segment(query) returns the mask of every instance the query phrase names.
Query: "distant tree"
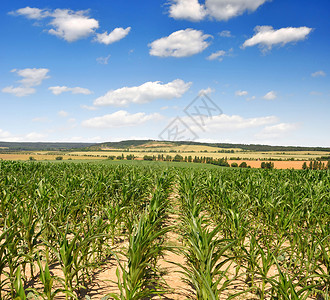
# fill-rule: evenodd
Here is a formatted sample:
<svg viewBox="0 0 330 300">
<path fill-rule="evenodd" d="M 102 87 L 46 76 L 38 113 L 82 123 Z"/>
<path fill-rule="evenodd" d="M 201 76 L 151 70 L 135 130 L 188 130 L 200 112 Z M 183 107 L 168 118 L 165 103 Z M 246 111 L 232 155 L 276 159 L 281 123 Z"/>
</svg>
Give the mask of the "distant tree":
<svg viewBox="0 0 330 300">
<path fill-rule="evenodd" d="M 62 156 L 58 156 L 54 159 L 59 160 L 63 160 L 63 157 Z"/>
<path fill-rule="evenodd" d="M 168 155 L 167 154 L 165 160 L 168 161 L 172 161 L 172 156 Z"/>
<path fill-rule="evenodd" d="M 177 154 L 177 156 L 176 154 L 173 160 L 175 162 L 182 162 L 183 161 L 183 157 L 181 155 Z"/>
<path fill-rule="evenodd" d="M 148 161 L 152 161 L 153 160 L 153 156 L 151 156 L 145 155 L 143 158 L 143 160 Z"/>
<path fill-rule="evenodd" d="M 238 167 L 238 164 L 236 162 L 232 162 L 234 163 L 231 163 L 231 167 Z"/>
<path fill-rule="evenodd" d="M 306 162 L 304 162 L 302 166 L 302 169 L 306 170 L 308 167 Z"/>
<path fill-rule="evenodd" d="M 35 161 L 36 159 L 34 157 L 30 156 L 29 159 L 31 161 Z"/>
<path fill-rule="evenodd" d="M 330 170 L 330 159 L 327 164 L 327 169 Z"/>
<path fill-rule="evenodd" d="M 110 160 L 113 160 L 117 157 L 113 156 L 108 156 L 109 161 Z"/>
<path fill-rule="evenodd" d="M 118 160 L 122 160 L 124 158 L 120 155 L 115 158 Z"/>
<path fill-rule="evenodd" d="M 312 170 L 313 168 L 313 162 L 311 160 L 309 164 L 309 169 Z"/>
<path fill-rule="evenodd" d="M 274 167 L 274 163 L 272 162 L 262 162 L 261 164 L 261 168 L 266 169 L 273 169 Z"/>
<path fill-rule="evenodd" d="M 127 160 L 134 160 L 135 156 L 132 154 L 128 155 L 126 157 Z"/>
<path fill-rule="evenodd" d="M 241 168 L 247 168 L 248 167 L 246 162 L 242 162 L 239 166 Z"/>
</svg>

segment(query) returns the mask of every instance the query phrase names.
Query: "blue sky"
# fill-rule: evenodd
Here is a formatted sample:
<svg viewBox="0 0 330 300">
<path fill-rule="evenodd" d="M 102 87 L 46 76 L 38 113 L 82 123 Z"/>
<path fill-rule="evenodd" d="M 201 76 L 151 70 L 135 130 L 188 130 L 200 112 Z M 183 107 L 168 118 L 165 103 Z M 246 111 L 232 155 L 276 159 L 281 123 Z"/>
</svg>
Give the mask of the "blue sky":
<svg viewBox="0 0 330 300">
<path fill-rule="evenodd" d="M 329 120 L 330 100 L 330 38 L 329 1 L 285 0 L 207 0 L 89 1 L 41 1 L 5 0 L 2 4 L 0 23 L 2 30 L 0 69 L 0 141 L 64 141 L 101 142 L 144 138 L 159 139 L 162 132 L 177 116 L 195 135 L 195 139 L 201 141 L 287 145 L 330 146 L 330 124 Z M 202 126 L 186 113 L 185 109 L 200 94 L 202 99 L 211 99 L 222 112 L 218 111 L 204 119 Z"/>
</svg>

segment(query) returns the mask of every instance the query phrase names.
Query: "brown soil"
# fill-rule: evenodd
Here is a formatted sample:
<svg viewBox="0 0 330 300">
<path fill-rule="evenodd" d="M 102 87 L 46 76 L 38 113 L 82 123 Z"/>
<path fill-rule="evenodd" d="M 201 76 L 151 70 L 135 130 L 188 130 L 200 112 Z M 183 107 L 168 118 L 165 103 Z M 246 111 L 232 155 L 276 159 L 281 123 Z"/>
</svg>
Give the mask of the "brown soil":
<svg viewBox="0 0 330 300">
<path fill-rule="evenodd" d="M 274 168 L 277 169 L 302 169 L 302 166 L 304 162 L 306 162 L 308 166 L 309 162 L 310 161 L 272 161 L 274 164 Z M 228 160 L 228 162 L 231 166 L 231 163 L 237 163 L 239 166 L 242 162 L 246 162 L 248 166 L 251 166 L 251 168 L 260 168 L 263 161 L 253 160 Z"/>
</svg>

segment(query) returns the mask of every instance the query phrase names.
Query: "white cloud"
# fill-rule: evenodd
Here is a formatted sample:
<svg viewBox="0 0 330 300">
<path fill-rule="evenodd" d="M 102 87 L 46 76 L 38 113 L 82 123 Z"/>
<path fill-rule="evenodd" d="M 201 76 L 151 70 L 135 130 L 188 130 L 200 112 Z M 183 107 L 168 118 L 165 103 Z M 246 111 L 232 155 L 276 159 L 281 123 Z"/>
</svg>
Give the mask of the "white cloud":
<svg viewBox="0 0 330 300">
<path fill-rule="evenodd" d="M 166 37 L 161 38 L 149 44 L 150 50 L 150 55 L 162 57 L 185 57 L 194 55 L 203 51 L 209 46 L 209 42 L 205 40 L 212 36 L 210 35 L 204 34 L 203 31 L 196 30 L 188 28 L 188 29 L 176 31 Z"/>
<path fill-rule="evenodd" d="M 42 68 L 36 69 L 38 68 L 25 68 L 27 69 L 17 70 L 15 69 L 10 72 L 15 72 L 20 76 L 24 78 L 17 82 L 20 82 L 23 86 L 30 87 L 37 86 L 41 84 L 43 80 L 44 80 L 50 77 L 46 75 L 49 71 L 49 69 Z"/>
<path fill-rule="evenodd" d="M 70 92 L 73 94 L 82 94 L 86 95 L 93 94 L 91 93 L 93 92 L 88 89 L 79 87 L 75 87 L 71 88 L 64 86 L 55 86 L 53 87 L 49 87 L 48 89 L 55 95 L 59 95 L 63 93 L 64 92 Z"/>
<path fill-rule="evenodd" d="M 114 113 L 105 115 L 100 117 L 97 117 L 83 121 L 81 126 L 92 128 L 104 128 L 123 127 L 136 126 L 144 123 L 151 120 L 158 120 L 162 117 L 158 113 L 150 114 L 149 115 L 141 112 L 139 113 L 131 114 L 123 110 L 121 110 Z"/>
<path fill-rule="evenodd" d="M 298 128 L 298 124 L 292 123 L 281 123 L 274 125 L 270 126 L 266 126 L 260 133 L 256 134 L 256 137 L 262 139 L 271 139 L 278 138 L 282 137 L 291 131 L 292 131 Z"/>
<path fill-rule="evenodd" d="M 221 50 L 219 51 L 218 51 L 214 53 L 213 53 L 209 56 L 207 58 L 208 60 L 212 60 L 219 59 L 217 60 L 221 61 L 223 60 L 223 56 L 227 55 L 226 54 L 226 51 L 222 50 Z"/>
<path fill-rule="evenodd" d="M 115 90 L 111 90 L 104 95 L 98 98 L 94 101 L 94 105 L 101 106 L 109 105 L 120 106 L 126 106 L 130 103 L 136 103 L 141 104 L 150 102 L 157 99 L 167 99 L 180 98 L 190 87 L 192 83 L 191 82 L 185 83 L 182 79 L 177 79 L 173 81 L 166 84 L 164 84 L 158 81 L 154 82 L 147 82 L 139 86 L 133 87 L 125 87 Z"/>
<path fill-rule="evenodd" d="M 37 69 L 37 68 L 28 68 L 20 70 L 14 69 L 11 72 L 17 73 L 22 79 L 18 81 L 21 85 L 16 87 L 12 86 L 9 86 L 2 89 L 2 92 L 12 94 L 18 97 L 21 97 L 33 94 L 37 91 L 32 87 L 34 87 L 39 85 L 43 82 L 42 81 L 48 78 L 47 74 L 49 71 L 49 69 L 41 68 Z"/>
<path fill-rule="evenodd" d="M 11 137 L 11 136 L 10 132 L 2 130 L 1 128 L 0 130 L 0 138 L 6 138 Z"/>
<path fill-rule="evenodd" d="M 292 27 L 282 28 L 275 31 L 272 26 L 256 26 L 255 29 L 255 35 L 249 39 L 245 41 L 241 48 L 244 48 L 259 45 L 263 50 L 264 52 L 271 49 L 275 45 L 279 45 L 283 46 L 287 44 L 287 43 L 296 42 L 306 39 L 306 38 L 312 30 L 312 28 L 304 27 L 300 27 L 296 28 Z"/>
<path fill-rule="evenodd" d="M 83 105 L 81 105 L 81 108 L 84 109 L 88 110 L 93 111 L 97 110 L 97 107 L 93 106 Z"/>
<path fill-rule="evenodd" d="M 58 115 L 61 117 L 67 117 L 69 115 L 68 112 L 67 112 L 63 110 L 62 110 L 58 112 Z"/>
<path fill-rule="evenodd" d="M 47 10 L 43 10 L 38 8 L 24 7 L 26 8 L 22 8 L 15 11 L 10 12 L 9 14 L 17 16 L 20 15 L 24 16 L 29 19 L 34 19 L 39 20 L 49 16 L 49 12 Z"/>
<path fill-rule="evenodd" d="M 98 21 L 88 16 L 88 11 L 74 11 L 66 9 L 57 9 L 50 15 L 54 18 L 49 24 L 54 27 L 48 31 L 50 34 L 55 35 L 69 42 L 72 42 L 92 35 L 99 26 Z"/>
<path fill-rule="evenodd" d="M 247 91 L 243 91 L 239 90 L 235 92 L 235 95 L 238 96 L 242 97 L 243 96 L 247 96 L 248 94 L 248 92 Z"/>
<path fill-rule="evenodd" d="M 225 21 L 231 18 L 241 15 L 247 11 L 252 13 L 268 0 L 206 0 L 205 4 L 209 15 L 220 21 L 224 20 Z"/>
<path fill-rule="evenodd" d="M 102 64 L 107 65 L 109 60 L 111 56 L 110 53 L 108 56 L 104 57 L 99 57 L 95 60 L 100 64 Z"/>
<path fill-rule="evenodd" d="M 34 132 L 32 132 L 24 136 L 23 140 L 31 141 L 35 141 L 36 142 L 41 140 L 45 138 L 47 136 L 45 135 L 40 133 Z"/>
<path fill-rule="evenodd" d="M 48 25 L 53 28 L 48 30 L 48 33 L 54 35 L 67 41 L 72 42 L 89 36 L 95 34 L 95 30 L 99 27 L 99 22 L 95 19 L 88 16 L 89 10 L 74 11 L 69 9 L 44 10 L 37 8 L 25 7 L 10 13 L 10 14 L 15 15 L 21 15 L 26 17 L 30 19 L 39 19 L 50 18 L 51 20 Z"/>
<path fill-rule="evenodd" d="M 311 74 L 312 77 L 325 77 L 326 75 L 326 73 L 322 70 L 318 71 L 317 71 Z"/>
<path fill-rule="evenodd" d="M 232 37 L 232 35 L 230 31 L 228 30 L 224 30 L 222 31 L 218 34 L 222 37 L 229 37 L 227 38 Z"/>
<path fill-rule="evenodd" d="M 278 118 L 274 116 L 259 117 L 251 118 L 245 118 L 241 116 L 237 115 L 232 115 L 220 114 L 222 115 L 214 116 L 211 118 L 205 119 L 205 124 L 204 129 L 208 132 L 230 131 L 234 131 L 246 129 L 259 127 L 265 125 L 272 124 L 278 121 Z M 192 121 L 188 117 L 184 119 L 187 124 L 189 124 L 194 131 L 200 131 L 199 127 L 192 123 Z"/>
<path fill-rule="evenodd" d="M 202 95 L 208 95 L 212 93 L 213 92 L 215 91 L 211 88 L 209 87 L 206 89 L 201 89 L 199 92 L 200 97 Z"/>
<path fill-rule="evenodd" d="M 101 34 L 97 34 L 95 40 L 100 43 L 102 43 L 108 45 L 118 41 L 122 39 L 127 36 L 131 29 L 131 27 L 127 27 L 126 29 L 122 28 L 115 28 L 112 32 L 108 34 L 107 31 Z"/>
<path fill-rule="evenodd" d="M 221 21 L 226 20 L 241 15 L 247 11 L 253 12 L 268 0 L 206 0 L 204 5 L 200 4 L 198 0 L 173 0 L 170 7 L 169 12 L 170 16 L 176 19 L 184 19 L 194 21 L 199 21 L 203 19 L 207 16 L 214 18 Z"/>
<path fill-rule="evenodd" d="M 33 88 L 29 87 L 23 87 L 21 86 L 17 87 L 11 86 L 7 86 L 9 87 L 6 87 L 1 90 L 3 93 L 7 93 L 12 94 L 18 97 L 21 97 L 30 95 L 35 93 L 37 91 Z"/>
<path fill-rule="evenodd" d="M 198 0 L 174 0 L 171 5 L 169 10 L 169 14 L 172 18 L 177 19 L 184 19 L 192 21 L 199 21 L 203 19 L 206 15 L 207 14 L 205 8 L 205 6 L 200 4 Z"/>
<path fill-rule="evenodd" d="M 44 139 L 47 135 L 35 132 L 31 132 L 27 134 L 23 135 L 18 135 L 16 136 L 7 131 L 0 129 L 0 139 L 2 139 L 9 142 L 20 142 L 25 141 L 34 142 L 38 142 Z"/>
<path fill-rule="evenodd" d="M 277 98 L 277 93 L 275 91 L 271 91 L 269 92 L 263 96 L 263 99 L 268 100 L 273 100 Z"/>
</svg>

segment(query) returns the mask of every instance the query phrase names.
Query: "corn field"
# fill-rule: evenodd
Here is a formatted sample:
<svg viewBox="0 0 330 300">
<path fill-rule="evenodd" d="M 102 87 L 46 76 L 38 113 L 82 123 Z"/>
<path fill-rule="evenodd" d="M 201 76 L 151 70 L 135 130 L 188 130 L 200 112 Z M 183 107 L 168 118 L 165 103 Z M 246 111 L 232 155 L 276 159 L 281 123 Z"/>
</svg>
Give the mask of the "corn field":
<svg viewBox="0 0 330 300">
<path fill-rule="evenodd" d="M 330 299 L 330 170 L 279 170 L 176 168 L 158 164 L 154 166 L 113 166 L 82 163 L 60 163 L 12 162 L 0 161 L 0 299 L 149 299 L 180 299 L 168 296 L 177 292 L 165 281 L 166 270 L 161 266 L 165 254 L 174 253 L 182 257 L 183 263 L 173 262 L 185 288 L 185 299 Z M 90 294 L 90 288 L 97 279 L 96 275 L 106 268 L 112 268 L 116 276 L 103 281 L 103 285 L 117 286 L 101 295 Z M 169 238 L 175 232 L 178 237 L 176 243 L 169 243 Z"/>
</svg>

